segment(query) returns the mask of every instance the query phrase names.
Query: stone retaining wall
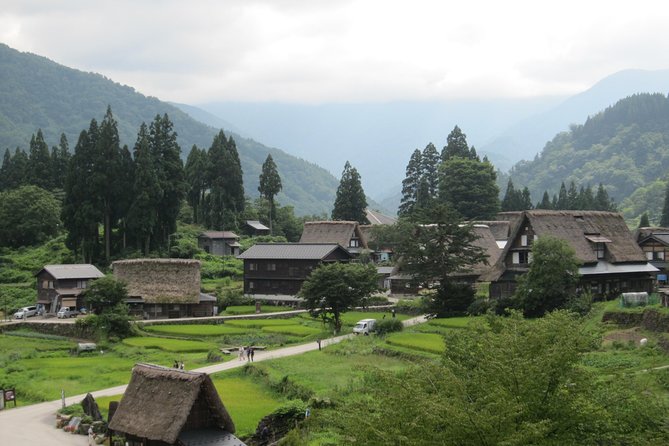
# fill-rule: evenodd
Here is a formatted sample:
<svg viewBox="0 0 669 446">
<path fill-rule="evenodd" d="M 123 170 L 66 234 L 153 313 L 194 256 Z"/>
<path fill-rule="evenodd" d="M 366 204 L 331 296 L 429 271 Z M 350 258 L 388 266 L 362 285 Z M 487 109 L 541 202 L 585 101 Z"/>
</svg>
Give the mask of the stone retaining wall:
<svg viewBox="0 0 669 446">
<path fill-rule="evenodd" d="M 602 319 L 603 322 L 612 322 L 622 327 L 632 327 L 639 326 L 650 331 L 661 332 L 669 332 L 669 315 L 660 312 L 654 309 L 647 309 L 642 312 L 604 312 Z"/>
</svg>

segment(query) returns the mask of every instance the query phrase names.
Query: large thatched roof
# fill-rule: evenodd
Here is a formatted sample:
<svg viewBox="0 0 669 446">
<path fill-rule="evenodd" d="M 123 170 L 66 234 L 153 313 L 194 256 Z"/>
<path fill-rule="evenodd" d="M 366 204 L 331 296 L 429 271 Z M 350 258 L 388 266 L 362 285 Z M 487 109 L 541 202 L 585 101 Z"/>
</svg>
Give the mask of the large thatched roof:
<svg viewBox="0 0 669 446">
<path fill-rule="evenodd" d="M 138 364 L 134 367 L 130 382 L 109 426 L 112 430 L 142 438 L 174 444 L 183 430 L 217 428 L 231 433 L 235 431 L 234 423 L 224 406 L 208 374 L 184 371 L 148 364 Z"/>
<path fill-rule="evenodd" d="M 350 240 L 355 236 L 359 238 L 361 247 L 367 248 L 367 244 L 358 227 L 358 223 L 354 221 L 316 221 L 312 222 L 305 222 L 303 232 L 299 243 L 336 243 L 348 249 Z"/>
<path fill-rule="evenodd" d="M 498 260 L 502 252 L 498 245 L 495 237 L 491 229 L 488 225 L 480 224 L 475 224 L 472 231 L 476 234 L 477 238 L 472 245 L 482 248 L 487 258 L 487 262 L 483 262 L 472 266 L 467 272 L 479 276 L 483 276 L 480 280 L 485 280 L 488 272 L 495 264 Z"/>
<path fill-rule="evenodd" d="M 200 264 L 199 260 L 181 259 L 132 259 L 112 262 L 112 266 L 115 277 L 127 283 L 128 295 L 132 297 L 141 297 L 145 303 L 199 303 L 200 285 Z"/>
</svg>

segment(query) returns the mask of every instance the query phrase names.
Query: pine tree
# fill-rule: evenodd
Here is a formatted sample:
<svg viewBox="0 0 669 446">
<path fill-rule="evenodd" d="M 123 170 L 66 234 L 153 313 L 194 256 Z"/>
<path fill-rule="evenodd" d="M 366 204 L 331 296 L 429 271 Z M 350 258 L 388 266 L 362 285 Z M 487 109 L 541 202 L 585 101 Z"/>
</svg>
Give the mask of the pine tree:
<svg viewBox="0 0 669 446">
<path fill-rule="evenodd" d="M 536 208 L 539 209 L 544 209 L 548 210 L 553 208 L 552 205 L 550 197 L 547 191 L 544 191 L 541 202 L 537 204 Z"/>
<path fill-rule="evenodd" d="M 509 178 L 505 195 L 501 203 L 501 210 L 504 212 L 522 210 L 518 209 L 517 194 L 511 178 Z"/>
<path fill-rule="evenodd" d="M 170 236 L 176 229 L 176 222 L 187 187 L 184 178 L 183 163 L 180 156 L 181 149 L 177 142 L 177 135 L 167 114 L 157 115 L 149 127 L 149 145 L 155 163 L 158 180 L 162 195 L 158 209 L 158 217 L 153 238 L 159 246 L 167 246 Z"/>
<path fill-rule="evenodd" d="M 262 170 L 259 179 L 259 183 L 258 190 L 261 196 L 268 200 L 270 205 L 269 214 L 269 219 L 270 233 L 273 234 L 272 218 L 275 208 L 274 198 L 282 189 L 281 179 L 276 166 L 270 153 L 266 159 L 262 166 Z"/>
<path fill-rule="evenodd" d="M 234 139 L 230 135 L 224 148 L 226 170 L 223 174 L 223 178 L 225 183 L 226 197 L 226 210 L 233 227 L 238 227 L 237 219 L 244 210 L 246 201 L 244 196 L 243 173 L 239 156 Z"/>
<path fill-rule="evenodd" d="M 566 187 L 564 183 L 562 181 L 558 196 L 556 206 L 555 204 L 554 209 L 559 210 L 564 210 L 569 209 L 569 201 Z"/>
<path fill-rule="evenodd" d="M 148 130 L 146 124 L 142 122 L 134 149 L 134 183 L 132 189 L 134 193 L 134 199 L 128 212 L 128 227 L 134 238 L 138 240 L 144 254 L 148 256 L 151 246 L 151 237 L 157 227 L 159 208 L 162 192 L 158 178 L 157 171 L 150 146 Z"/>
<path fill-rule="evenodd" d="M 429 201 L 432 202 L 437 198 L 439 186 L 439 166 L 441 163 L 441 157 L 435 146 L 431 143 L 429 143 L 422 152 L 421 161 L 422 170 L 421 177 L 425 179 Z"/>
<path fill-rule="evenodd" d="M 666 188 L 663 208 L 660 221 L 660 227 L 669 227 L 669 182 L 667 182 L 667 186 Z M 597 196 L 599 198 L 599 190 Z M 599 203 L 599 200 L 596 201 Z"/>
<path fill-rule="evenodd" d="M 649 227 L 651 226 L 647 212 L 644 212 L 641 217 L 640 220 L 640 222 L 638 228 L 644 228 Z"/>
<path fill-rule="evenodd" d="M 525 186 L 522 191 L 519 192 L 519 200 L 520 208 L 522 208 L 518 210 L 529 210 L 533 209 L 533 207 L 531 199 L 531 194 L 528 187 L 526 186 Z"/>
<path fill-rule="evenodd" d="M 499 191 L 496 181 L 496 174 L 493 166 L 488 162 L 483 162 L 467 158 L 453 157 L 442 163 L 440 171 L 440 179 L 439 200 L 457 211 L 464 219 L 469 220 L 494 219 L 500 207 L 499 198 Z"/>
<path fill-rule="evenodd" d="M 442 149 L 441 156 L 443 161 L 456 157 L 471 159 L 476 159 L 475 152 L 474 153 L 474 158 L 472 158 L 472 154 L 466 140 L 466 136 L 457 125 L 456 125 L 449 135 L 447 137 L 447 145 Z"/>
<path fill-rule="evenodd" d="M 128 226 L 128 214 L 133 201 L 135 200 L 135 192 L 133 187 L 128 187 L 128 185 L 134 185 L 135 181 L 135 167 L 133 157 L 127 145 L 124 145 L 120 154 L 120 161 L 121 167 L 118 182 L 125 186 L 122 187 L 116 204 L 115 213 L 118 219 L 118 223 L 122 237 L 122 247 L 124 250 L 127 246 Z"/>
<path fill-rule="evenodd" d="M 367 205 L 365 193 L 362 187 L 360 175 L 354 167 L 347 161 L 345 165 L 337 192 L 332 214 L 332 220 L 356 221 L 361 224 L 367 224 L 369 223 L 366 217 L 366 209 Z"/>
<path fill-rule="evenodd" d="M 616 211 L 616 206 L 614 202 L 610 198 L 607 191 L 604 187 L 602 183 L 600 183 L 596 194 L 594 200 L 594 206 L 595 210 L 606 211 Z"/>
<path fill-rule="evenodd" d="M 97 194 L 91 194 L 92 187 L 90 174 L 93 170 L 95 159 L 95 152 L 94 148 L 98 134 L 97 122 L 93 118 L 88 129 L 81 132 L 68 166 L 65 181 L 65 197 L 61 214 L 64 226 L 67 231 L 66 245 L 77 254 L 80 254 L 82 263 L 92 263 L 97 254 L 98 244 L 98 223 L 101 219 L 99 209 Z"/>
<path fill-rule="evenodd" d="M 2 166 L 0 168 L 0 191 L 2 191 L 10 189 L 10 177 L 12 166 L 12 158 L 10 150 L 6 149 L 4 154 Z"/>
<path fill-rule="evenodd" d="M 53 187 L 61 189 L 64 188 L 65 177 L 70 156 L 68 143 L 66 135 L 62 132 L 60 140 L 59 146 L 52 148 L 51 161 L 51 180 Z"/>
<path fill-rule="evenodd" d="M 185 177 L 188 189 L 186 194 L 187 200 L 193 211 L 193 223 L 200 223 L 202 220 L 202 211 L 201 206 L 204 201 L 204 196 L 207 185 L 207 180 L 208 160 L 206 151 L 200 149 L 194 144 L 187 158 L 185 168 Z"/>
<path fill-rule="evenodd" d="M 226 193 L 223 175 L 226 170 L 225 147 L 227 143 L 227 139 L 222 129 L 214 138 L 210 147 L 207 153 L 209 169 L 207 173 L 208 178 L 207 182 L 209 186 L 210 190 L 206 203 L 206 214 L 205 224 L 208 228 L 219 230 L 224 229 L 225 201 L 225 195 Z"/>
<path fill-rule="evenodd" d="M 41 129 L 39 129 L 36 135 L 32 135 L 30 142 L 29 161 L 30 165 L 29 174 L 29 183 L 35 185 L 44 189 L 49 190 L 53 187 L 51 180 L 52 176 L 51 158 L 48 146 L 44 139 Z"/>
<path fill-rule="evenodd" d="M 405 178 L 402 182 L 402 196 L 398 212 L 398 216 L 408 216 L 413 212 L 416 202 L 418 190 L 422 175 L 422 152 L 417 148 L 413 153 L 406 168 Z"/>
<path fill-rule="evenodd" d="M 99 127 L 99 134 L 94 147 L 94 154 L 95 158 L 91 178 L 92 193 L 99 197 L 99 211 L 102 216 L 105 260 L 109 261 L 111 257 L 111 235 L 117 219 L 118 201 L 123 191 L 128 185 L 120 182 L 122 171 L 120 141 L 118 131 L 118 123 L 114 118 L 110 107 L 108 107 L 104 118 Z"/>
</svg>

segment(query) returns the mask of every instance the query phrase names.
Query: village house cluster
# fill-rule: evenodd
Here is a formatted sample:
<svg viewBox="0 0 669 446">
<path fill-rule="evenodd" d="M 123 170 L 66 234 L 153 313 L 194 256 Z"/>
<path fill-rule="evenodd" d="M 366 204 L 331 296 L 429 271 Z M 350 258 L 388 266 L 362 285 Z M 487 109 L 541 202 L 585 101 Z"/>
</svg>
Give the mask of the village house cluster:
<svg viewBox="0 0 669 446">
<path fill-rule="evenodd" d="M 532 260 L 532 245 L 539 237 L 552 236 L 567 242 L 580 262 L 580 288 L 599 298 L 610 298 L 624 292 L 651 292 L 657 286 L 667 284 L 667 252 L 669 248 L 669 228 L 642 228 L 631 233 L 620 213 L 599 211 L 571 211 L 530 210 L 498 213 L 496 220 L 473 222 L 473 229 L 478 238 L 475 243 L 487 254 L 487 262 L 478 264 L 456 276 L 459 281 L 489 283 L 490 297 L 494 299 L 509 297 L 515 292 L 518 277 L 527 272 Z M 372 225 L 362 225 L 352 221 L 315 221 L 305 223 L 300 241 L 295 243 L 258 243 L 240 254 L 239 236 L 229 231 L 204 231 L 198 238 L 199 247 L 214 255 L 235 255 L 244 261 L 244 294 L 257 300 L 293 304 L 299 303 L 298 294 L 309 273 L 323 263 L 356 261 L 362 256 L 378 264 L 379 287 L 391 295 L 416 294 L 419 290 L 411 276 L 402 271 L 401 266 L 387 266 L 393 257 L 392 248 L 370 249 L 373 225 L 394 223 L 394 219 L 369 210 L 368 218 Z M 136 259 L 112 262 L 113 275 L 127 283 L 129 296 L 127 303 L 133 315 L 147 319 L 209 316 L 217 314 L 216 297 L 200 292 L 200 262 L 196 260 L 172 259 Z M 54 314 L 61 308 L 79 309 L 86 306 L 81 294 L 93 280 L 104 275 L 92 265 L 47 265 L 37 273 L 38 307 L 43 313 Z M 247 222 L 247 232 L 257 235 L 266 235 L 270 230 L 258 221 Z"/>
</svg>

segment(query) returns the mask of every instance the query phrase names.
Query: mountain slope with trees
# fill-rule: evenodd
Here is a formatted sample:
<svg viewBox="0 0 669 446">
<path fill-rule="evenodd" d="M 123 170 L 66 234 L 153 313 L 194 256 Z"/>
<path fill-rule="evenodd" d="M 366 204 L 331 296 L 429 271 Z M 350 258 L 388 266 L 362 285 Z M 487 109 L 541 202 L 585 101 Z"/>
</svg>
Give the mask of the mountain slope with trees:
<svg viewBox="0 0 669 446">
<path fill-rule="evenodd" d="M 637 218 L 647 210 L 652 224 L 656 223 L 663 203 L 661 198 L 669 169 L 669 98 L 662 94 L 638 94 L 621 100 L 613 106 L 587 119 L 584 124 L 571 126 L 570 130 L 556 135 L 533 161 L 520 162 L 510 171 L 510 175 L 516 185 L 527 186 L 532 193 L 535 202 L 541 200 L 541 194 L 546 190 L 553 195 L 558 191 L 562 182 L 568 183 L 573 181 L 578 186 L 596 186 L 601 182 L 628 220 Z"/>
<path fill-rule="evenodd" d="M 174 125 L 183 160 L 193 145 L 203 148 L 208 147 L 219 130 L 197 121 L 181 110 L 156 98 L 143 96 L 131 87 L 116 83 L 101 75 L 67 68 L 41 56 L 20 52 L 0 43 L 0 150 L 20 148 L 26 151 L 32 135 L 40 129 L 48 146 L 56 146 L 60 140 L 61 133 L 65 133 L 71 149 L 77 141 L 81 129 L 87 128 L 92 116 L 101 120 L 108 106 L 114 110 L 121 145 L 133 146 L 141 123 L 150 122 L 157 116 L 167 114 Z M 338 180 L 325 169 L 274 148 L 269 148 L 257 142 L 226 131 L 237 143 L 242 166 L 247 196 L 258 197 L 258 178 L 267 155 L 271 154 L 284 179 L 283 188 L 276 200 L 283 205 L 294 205 L 297 214 L 328 214 L 333 204 Z"/>
</svg>

